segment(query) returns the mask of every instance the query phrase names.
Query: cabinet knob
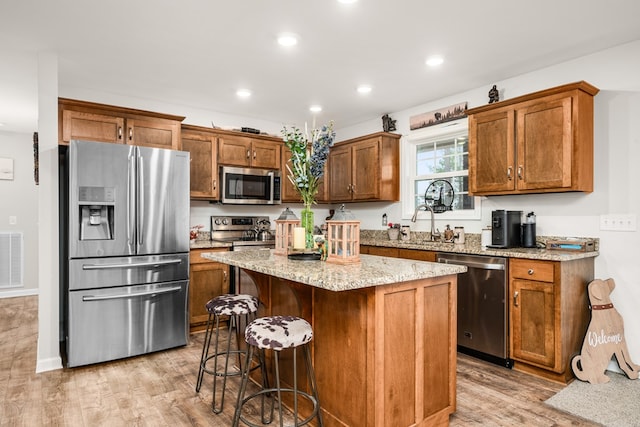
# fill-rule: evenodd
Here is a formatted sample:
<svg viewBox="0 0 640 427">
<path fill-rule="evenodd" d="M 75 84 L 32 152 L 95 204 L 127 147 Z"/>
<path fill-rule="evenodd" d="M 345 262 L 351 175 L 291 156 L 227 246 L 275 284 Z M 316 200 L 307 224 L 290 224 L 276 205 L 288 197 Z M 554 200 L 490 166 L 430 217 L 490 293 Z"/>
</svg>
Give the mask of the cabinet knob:
<svg viewBox="0 0 640 427">
<path fill-rule="evenodd" d="M 131 126 L 129 129 L 129 140 L 131 141 L 133 138 L 133 129 Z"/>
<path fill-rule="evenodd" d="M 513 302 L 515 307 L 518 307 L 518 297 L 519 293 L 520 292 L 516 291 L 515 290 L 513 298 Z"/>
<path fill-rule="evenodd" d="M 123 133 L 122 127 L 118 127 L 118 139 L 122 141 Z"/>
<path fill-rule="evenodd" d="M 247 150 L 246 157 L 248 160 L 250 157 L 250 150 Z"/>
<path fill-rule="evenodd" d="M 523 178 L 523 167 L 521 164 L 519 167 L 518 165 L 517 176 L 518 174 L 518 179 L 522 180 Z"/>
<path fill-rule="evenodd" d="M 256 159 L 256 151 L 254 151 L 253 154 L 253 159 Z"/>
<path fill-rule="evenodd" d="M 533 275 L 534 273 L 534 269 L 528 269 L 527 273 L 529 274 L 527 275 Z"/>
<path fill-rule="evenodd" d="M 214 179 L 212 181 L 212 187 L 214 191 L 216 188 L 217 181 L 218 180 Z"/>
<path fill-rule="evenodd" d="M 507 170 L 507 176 L 508 180 L 512 180 L 512 169 L 513 169 L 510 165 Z"/>
</svg>

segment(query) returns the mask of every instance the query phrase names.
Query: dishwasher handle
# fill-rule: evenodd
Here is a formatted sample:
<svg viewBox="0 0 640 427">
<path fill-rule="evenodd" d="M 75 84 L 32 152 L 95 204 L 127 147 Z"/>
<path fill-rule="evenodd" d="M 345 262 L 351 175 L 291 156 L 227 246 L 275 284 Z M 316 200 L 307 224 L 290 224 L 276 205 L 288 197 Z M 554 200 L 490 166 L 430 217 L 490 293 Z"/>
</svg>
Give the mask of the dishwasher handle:
<svg viewBox="0 0 640 427">
<path fill-rule="evenodd" d="M 462 261 L 445 258 L 438 257 L 437 261 L 440 263 L 444 263 L 449 264 L 466 266 L 472 268 L 476 268 L 488 270 L 505 270 L 505 264 L 485 263 L 470 261 Z"/>
</svg>

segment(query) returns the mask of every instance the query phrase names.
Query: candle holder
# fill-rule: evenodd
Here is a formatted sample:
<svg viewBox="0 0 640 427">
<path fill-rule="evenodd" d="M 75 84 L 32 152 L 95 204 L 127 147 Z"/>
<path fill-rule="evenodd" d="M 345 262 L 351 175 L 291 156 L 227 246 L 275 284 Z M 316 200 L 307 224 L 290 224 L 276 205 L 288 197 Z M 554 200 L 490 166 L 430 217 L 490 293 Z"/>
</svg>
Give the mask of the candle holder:
<svg viewBox="0 0 640 427">
<path fill-rule="evenodd" d="M 350 211 L 346 210 L 344 204 L 334 215 L 331 220 L 327 220 L 327 254 L 326 263 L 347 264 L 360 263 L 360 221 L 355 219 L 355 217 Z"/>
<path fill-rule="evenodd" d="M 294 229 L 300 226 L 300 221 L 291 210 L 287 207 L 275 221 L 275 245 L 274 254 L 279 255 L 287 255 L 290 247 L 293 247 Z"/>
</svg>

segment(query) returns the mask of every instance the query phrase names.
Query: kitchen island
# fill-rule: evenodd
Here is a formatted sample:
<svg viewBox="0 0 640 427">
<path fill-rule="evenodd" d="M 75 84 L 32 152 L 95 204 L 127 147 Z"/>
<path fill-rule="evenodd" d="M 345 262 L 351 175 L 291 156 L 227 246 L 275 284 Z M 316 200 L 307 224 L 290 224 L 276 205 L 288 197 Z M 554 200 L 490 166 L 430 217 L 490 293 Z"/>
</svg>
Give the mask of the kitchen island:
<svg viewBox="0 0 640 427">
<path fill-rule="evenodd" d="M 466 271 L 465 267 L 367 255 L 362 255 L 360 264 L 339 265 L 318 261 L 294 261 L 265 249 L 253 251 L 206 253 L 203 257 L 242 268 L 254 279 L 256 289 L 240 289 L 239 292 L 256 294 L 262 304 L 259 315 L 293 315 L 303 317 L 312 324 L 314 332 L 312 354 L 325 426 L 418 426 L 447 425 L 456 405 L 456 306 L 457 274 Z M 283 382 L 291 384 L 292 360 L 283 358 L 286 367 L 279 373 Z M 299 369 L 298 384 L 306 384 L 306 373 Z M 300 412 L 310 411 L 305 405 Z"/>
</svg>

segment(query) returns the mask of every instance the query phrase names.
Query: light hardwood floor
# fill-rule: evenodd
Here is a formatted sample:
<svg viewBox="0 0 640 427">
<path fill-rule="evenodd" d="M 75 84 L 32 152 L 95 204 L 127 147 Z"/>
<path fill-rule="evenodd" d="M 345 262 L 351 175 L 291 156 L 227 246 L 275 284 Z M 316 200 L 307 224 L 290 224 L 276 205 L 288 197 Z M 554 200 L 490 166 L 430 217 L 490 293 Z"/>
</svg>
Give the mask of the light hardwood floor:
<svg viewBox="0 0 640 427">
<path fill-rule="evenodd" d="M 207 377 L 199 394 L 194 391 L 203 334 L 193 334 L 187 347 L 86 367 L 59 370 L 35 374 L 37 339 L 37 296 L 0 299 L 0 426 L 229 426 L 232 419 L 235 393 L 234 378 L 221 415 L 211 413 L 211 379 Z M 553 409 L 542 402 L 560 390 L 562 386 L 458 354 L 457 412 L 450 419 L 452 426 L 482 425 L 493 426 L 563 426 L 567 425 L 594 426 L 598 425 Z"/>
</svg>

